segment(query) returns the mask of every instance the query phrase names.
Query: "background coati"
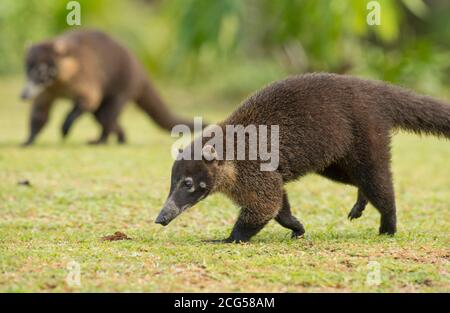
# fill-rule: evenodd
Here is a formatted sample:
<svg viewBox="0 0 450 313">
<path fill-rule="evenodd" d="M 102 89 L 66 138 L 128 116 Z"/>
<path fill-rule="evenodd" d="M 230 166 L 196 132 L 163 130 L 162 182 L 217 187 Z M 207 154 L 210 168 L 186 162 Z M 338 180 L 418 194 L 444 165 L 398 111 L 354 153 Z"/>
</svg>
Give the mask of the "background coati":
<svg viewBox="0 0 450 313">
<path fill-rule="evenodd" d="M 396 210 L 390 166 L 390 129 L 399 128 L 415 132 L 450 137 L 450 106 L 429 97 L 417 95 L 404 89 L 379 82 L 332 74 L 308 74 L 276 82 L 258 92 L 245 101 L 232 115 L 219 125 L 223 130 L 228 125 L 279 125 L 279 167 L 274 171 L 260 171 L 260 161 L 219 160 L 212 145 L 204 145 L 209 138 L 203 139 L 203 160 L 176 160 L 172 169 L 171 186 L 168 198 L 155 223 L 166 225 L 184 210 L 213 192 L 223 192 L 242 208 L 239 217 L 227 242 L 247 241 L 258 232 L 273 218 L 283 226 L 292 230 L 293 238 L 304 233 L 303 225 L 291 214 L 289 201 L 283 185 L 308 173 L 316 173 L 339 182 L 356 186 L 358 190 L 357 202 L 348 214 L 350 219 L 360 217 L 367 203 L 371 202 L 381 215 L 380 234 L 394 234 L 396 230 Z M 187 147 L 192 150 L 193 143 Z"/>
<path fill-rule="evenodd" d="M 193 123 L 176 117 L 166 106 L 150 82 L 144 69 L 137 60 L 127 49 L 104 33 L 99 31 L 85 30 L 65 33 L 55 39 L 38 43 L 29 49 L 26 59 L 26 70 L 28 81 L 21 95 L 23 99 L 34 99 L 32 107 L 30 123 L 30 133 L 25 145 L 31 145 L 47 121 L 52 104 L 55 99 L 61 97 L 72 99 L 74 103 L 73 109 L 68 115 L 62 127 L 63 137 L 67 135 L 72 124 L 83 112 L 92 112 L 102 128 L 101 136 L 91 143 L 105 143 L 110 133 L 117 133 L 119 143 L 125 142 L 125 134 L 122 128 L 118 123 L 118 118 L 123 108 L 129 101 L 133 101 L 155 121 L 163 129 L 170 130 L 175 124 L 185 124 L 193 129 Z"/>
</svg>

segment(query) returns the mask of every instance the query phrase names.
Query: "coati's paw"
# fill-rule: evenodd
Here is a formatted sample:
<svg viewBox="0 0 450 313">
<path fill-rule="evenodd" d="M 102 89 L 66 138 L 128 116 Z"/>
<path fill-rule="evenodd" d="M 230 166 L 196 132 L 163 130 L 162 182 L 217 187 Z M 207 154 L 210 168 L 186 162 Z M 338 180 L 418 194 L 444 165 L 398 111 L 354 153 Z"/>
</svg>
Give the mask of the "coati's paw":
<svg viewBox="0 0 450 313">
<path fill-rule="evenodd" d="M 117 143 L 120 144 L 125 144 L 126 142 L 126 138 L 124 134 L 119 134 L 121 135 L 118 135 L 117 139 Z"/>
<path fill-rule="evenodd" d="M 379 235 L 384 236 L 382 235 L 389 236 L 394 236 L 396 232 L 395 230 L 384 230 L 380 229 L 379 231 Z"/>
<path fill-rule="evenodd" d="M 63 128 L 62 127 L 61 134 L 62 139 L 66 139 L 68 135 L 69 129 Z"/>
<path fill-rule="evenodd" d="M 22 147 L 28 147 L 32 145 L 33 143 L 34 142 L 28 140 L 19 145 Z"/>
<path fill-rule="evenodd" d="M 379 235 L 383 235 L 394 236 L 396 232 L 396 228 L 395 226 L 387 225 L 381 225 L 379 229 Z"/>
<path fill-rule="evenodd" d="M 295 239 L 303 236 L 305 232 L 303 229 L 301 230 L 293 230 L 291 236 L 292 239 Z"/>
<path fill-rule="evenodd" d="M 251 239 L 249 238 L 245 238 L 245 237 L 234 234 L 233 234 L 228 237 L 228 238 L 221 240 L 218 241 L 221 243 L 244 243 L 249 241 Z"/>
<path fill-rule="evenodd" d="M 379 233 L 381 235 L 394 235 L 396 232 L 396 220 L 395 213 L 391 214 L 382 215 L 380 224 Z"/>
<path fill-rule="evenodd" d="M 348 219 L 351 220 L 356 219 L 362 216 L 363 210 L 365 209 L 361 209 L 361 207 L 357 204 L 356 203 L 348 214 Z"/>
<path fill-rule="evenodd" d="M 225 243 L 244 243 L 249 241 L 251 239 L 247 239 L 236 237 L 238 238 L 231 236 L 227 238 L 222 242 Z"/>
</svg>

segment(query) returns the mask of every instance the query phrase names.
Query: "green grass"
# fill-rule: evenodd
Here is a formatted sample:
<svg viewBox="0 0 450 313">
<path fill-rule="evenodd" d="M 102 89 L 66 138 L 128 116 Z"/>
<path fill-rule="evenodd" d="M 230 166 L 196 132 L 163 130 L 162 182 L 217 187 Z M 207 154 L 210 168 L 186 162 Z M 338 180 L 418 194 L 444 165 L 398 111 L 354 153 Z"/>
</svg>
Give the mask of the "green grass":
<svg viewBox="0 0 450 313">
<path fill-rule="evenodd" d="M 84 142 L 97 136 L 98 128 L 89 116 L 80 120 L 67 142 L 62 143 L 59 137 L 59 126 L 69 103 L 62 101 L 56 105 L 50 123 L 33 147 L 24 149 L 17 146 L 25 138 L 28 105 L 17 100 L 20 84 L 18 80 L 1 80 L 0 85 L 1 102 L 0 107 L 0 292 L 125 291 L 289 291 L 364 291 L 449 292 L 450 164 L 450 145 L 448 141 L 398 134 L 393 143 L 393 166 L 398 210 L 399 232 L 394 238 L 376 235 L 380 216 L 370 205 L 361 219 L 349 223 L 345 217 L 356 199 L 356 190 L 311 175 L 287 186 L 294 213 L 305 225 L 307 233 L 304 239 L 290 240 L 288 231 L 273 221 L 247 245 L 211 244 L 202 240 L 227 237 L 238 212 L 237 208 L 224 195 L 214 195 L 190 209 L 165 228 L 152 223 L 168 193 L 171 164 L 170 148 L 175 139 L 158 129 L 131 105 L 121 119 L 129 138 L 129 145 L 119 146 L 114 143 L 101 147 L 86 146 Z M 217 91 L 165 85 L 164 96 L 180 114 L 191 115 L 203 113 L 212 121 L 222 118 L 238 104 L 219 97 Z M 380 262 L 381 283 L 373 286 L 366 284 L 369 261 Z M 67 285 L 68 266 L 74 260 L 81 268 L 81 286 Z M 104 242 L 99 238 L 121 230 L 133 239 L 128 241 Z M 33 187 L 18 186 L 18 180 L 28 179 Z"/>
</svg>

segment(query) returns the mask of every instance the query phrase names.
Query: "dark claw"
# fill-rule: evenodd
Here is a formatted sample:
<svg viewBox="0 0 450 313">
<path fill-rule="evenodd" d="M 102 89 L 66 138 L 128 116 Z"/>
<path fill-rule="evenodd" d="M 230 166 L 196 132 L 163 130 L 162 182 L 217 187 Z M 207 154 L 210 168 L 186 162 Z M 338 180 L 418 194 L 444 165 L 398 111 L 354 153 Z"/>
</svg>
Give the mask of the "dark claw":
<svg viewBox="0 0 450 313">
<path fill-rule="evenodd" d="M 348 219 L 351 220 L 356 219 L 362 216 L 362 211 L 359 206 L 355 205 L 351 210 L 348 215 Z"/>
<path fill-rule="evenodd" d="M 393 236 L 396 232 L 396 228 L 395 221 L 389 220 L 387 221 L 382 221 L 379 230 L 379 234 L 382 235 L 386 235 Z"/>
<path fill-rule="evenodd" d="M 303 230 L 294 230 L 296 231 L 292 231 L 291 238 L 295 239 L 303 236 L 305 231 Z"/>
</svg>

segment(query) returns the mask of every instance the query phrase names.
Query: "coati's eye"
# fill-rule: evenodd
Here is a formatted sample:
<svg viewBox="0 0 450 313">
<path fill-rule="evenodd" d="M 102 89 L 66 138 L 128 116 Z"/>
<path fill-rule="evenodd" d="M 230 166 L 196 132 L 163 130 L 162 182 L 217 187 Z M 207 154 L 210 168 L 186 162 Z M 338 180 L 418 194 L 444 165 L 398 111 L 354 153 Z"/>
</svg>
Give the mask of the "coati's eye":
<svg viewBox="0 0 450 313">
<path fill-rule="evenodd" d="M 193 182 L 192 178 L 189 177 L 184 180 L 184 184 L 187 188 L 191 188 L 193 186 Z"/>
</svg>

